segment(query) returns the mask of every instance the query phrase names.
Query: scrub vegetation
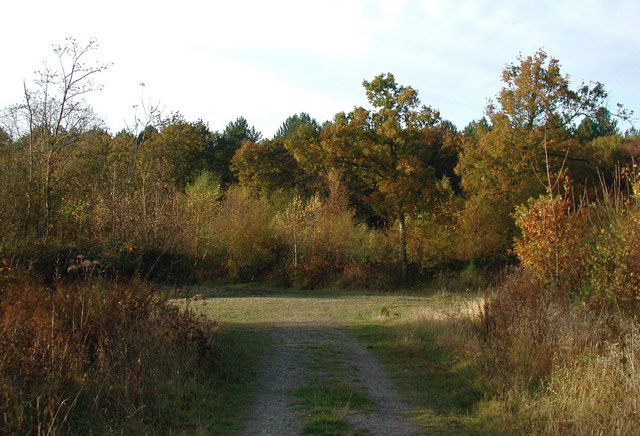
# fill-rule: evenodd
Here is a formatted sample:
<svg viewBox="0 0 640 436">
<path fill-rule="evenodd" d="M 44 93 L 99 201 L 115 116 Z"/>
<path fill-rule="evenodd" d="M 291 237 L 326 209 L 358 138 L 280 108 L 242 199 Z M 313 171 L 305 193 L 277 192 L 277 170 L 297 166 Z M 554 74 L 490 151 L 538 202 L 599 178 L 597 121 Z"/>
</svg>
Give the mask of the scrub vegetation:
<svg viewBox="0 0 640 436">
<path fill-rule="evenodd" d="M 415 419 L 427 428 L 441 433 L 586 434 L 635 434 L 640 431 L 638 365 L 640 290 L 640 174 L 636 162 L 640 153 L 640 136 L 634 128 L 622 132 L 618 122 L 632 117 L 626 108 L 610 109 L 603 83 L 572 84 L 557 59 L 540 50 L 506 65 L 502 73 L 503 86 L 481 117 L 460 130 L 434 108 L 422 104 L 415 89 L 399 84 L 390 72 L 362 82 L 369 104 L 320 123 L 305 113 L 290 116 L 272 138 L 265 138 L 241 116 L 219 131 L 175 113 L 165 117 L 156 106 L 144 105 L 143 115 L 117 133 L 107 131 L 84 97 L 99 90 L 99 75 L 109 66 L 95 63 L 96 43 L 71 40 L 53 48 L 58 67 L 46 67 L 24 85 L 24 100 L 1 111 L 0 122 L 0 428 L 6 434 L 218 434 L 238 430 L 268 338 L 259 331 L 267 324 L 301 321 L 325 306 L 321 316 L 356 334 L 385 362 L 420 413 Z M 466 301 L 443 310 L 430 296 L 441 289 Z M 324 409 L 302 389 L 299 393 L 314 422 Z M 203 317 L 191 311 L 209 297 L 221 305 Z M 343 392 L 338 380 L 316 389 L 318 398 Z M 243 292 L 256 299 L 256 312 L 237 309 Z M 328 296 L 350 303 L 338 308 L 316 300 Z M 354 408 L 366 402 L 353 391 Z M 286 292 L 277 299 L 261 298 L 268 294 Z"/>
</svg>

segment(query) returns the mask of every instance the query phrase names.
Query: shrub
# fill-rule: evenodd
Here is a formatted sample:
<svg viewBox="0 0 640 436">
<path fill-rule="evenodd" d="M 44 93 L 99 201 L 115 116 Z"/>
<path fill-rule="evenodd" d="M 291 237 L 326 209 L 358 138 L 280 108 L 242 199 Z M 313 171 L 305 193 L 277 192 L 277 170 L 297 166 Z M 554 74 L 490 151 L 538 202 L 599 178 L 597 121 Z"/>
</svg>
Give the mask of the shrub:
<svg viewBox="0 0 640 436">
<path fill-rule="evenodd" d="M 354 218 L 354 213 L 349 206 L 347 191 L 334 173 L 329 177 L 329 196 L 323 197 L 317 194 L 306 201 L 297 196 L 292 200 L 285 210 L 276 215 L 273 221 L 274 228 L 287 250 L 286 265 L 291 280 L 296 286 L 310 288 L 340 284 L 342 286 L 368 286 L 370 282 L 369 276 L 371 259 L 370 250 L 365 247 L 373 232 L 362 225 L 358 225 Z"/>
<path fill-rule="evenodd" d="M 222 194 L 219 181 L 210 173 L 203 172 L 196 178 L 194 182 L 186 187 L 183 205 L 187 222 L 185 232 L 186 244 L 194 265 L 200 269 L 210 269 L 214 265 L 219 265 L 219 248 L 217 244 L 216 233 L 220 230 L 215 226 L 216 222 L 214 218 L 219 211 Z"/>
<path fill-rule="evenodd" d="M 163 398 L 175 394 L 183 380 L 194 377 L 205 380 L 214 376 L 220 361 L 219 343 L 216 324 L 198 319 L 192 314 L 178 310 L 153 294 L 149 286 L 136 282 L 124 284 L 92 281 L 47 287 L 31 282 L 21 282 L 8 286 L 0 297 L 0 425 L 3 434 L 117 433 L 128 427 L 130 432 L 142 432 L 135 426 L 160 425 L 175 419 Z"/>
<path fill-rule="evenodd" d="M 629 314 L 637 314 L 640 307 L 640 207 L 635 204 L 623 210 L 609 211 L 608 222 L 602 222 L 600 230 L 596 228 L 592 230 L 591 238 L 585 242 L 585 259 L 586 279 L 582 288 L 583 296 L 592 304 L 621 308 Z"/>
<path fill-rule="evenodd" d="M 485 335 L 497 374 L 505 376 L 510 384 L 532 388 L 538 388 L 543 380 L 550 375 L 555 365 L 559 362 L 569 361 L 577 357 L 586 346 L 595 344 L 602 336 L 602 332 L 605 327 L 594 314 L 546 286 L 545 282 L 525 269 L 521 269 L 512 273 L 485 303 L 484 314 Z"/>
<path fill-rule="evenodd" d="M 271 224 L 273 212 L 267 199 L 258 197 L 253 192 L 246 188 L 236 186 L 229 189 L 215 218 L 216 234 L 215 238 L 225 259 L 227 274 L 231 279 L 252 280 L 265 276 L 274 269 L 280 260 L 282 251 L 282 245 L 276 236 Z"/>
<path fill-rule="evenodd" d="M 454 348 L 460 357 L 475 362 L 486 380 L 491 380 L 491 393 L 479 406 L 478 413 L 500 426 L 500 434 L 590 435 L 613 434 L 619 435 L 636 434 L 640 431 L 640 420 L 637 413 L 640 395 L 640 325 L 627 316 L 580 304 L 553 289 L 543 279 L 522 267 L 512 271 L 501 285 L 487 296 L 480 318 L 473 313 L 446 320 L 442 326 L 423 324 L 436 334 L 443 343 Z"/>
<path fill-rule="evenodd" d="M 575 253 L 584 230 L 584 214 L 580 211 L 574 211 L 572 202 L 565 193 L 560 195 L 542 195 L 535 199 L 529 199 L 527 204 L 516 208 L 516 224 L 521 230 L 522 236 L 516 239 L 514 250 L 521 263 L 528 266 L 540 278 L 571 291 L 577 289 L 580 278 L 579 256 Z"/>
</svg>

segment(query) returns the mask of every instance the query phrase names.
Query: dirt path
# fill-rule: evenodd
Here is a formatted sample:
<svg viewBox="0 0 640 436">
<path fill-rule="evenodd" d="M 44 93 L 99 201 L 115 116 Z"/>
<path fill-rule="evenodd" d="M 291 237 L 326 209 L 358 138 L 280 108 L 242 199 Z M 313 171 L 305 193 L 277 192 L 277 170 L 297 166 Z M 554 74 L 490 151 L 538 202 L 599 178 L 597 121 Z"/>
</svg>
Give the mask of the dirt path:
<svg viewBox="0 0 640 436">
<path fill-rule="evenodd" d="M 312 380 L 337 379 L 347 383 L 365 394 L 374 404 L 371 410 L 354 413 L 349 411 L 344 418 L 351 426 L 348 434 L 367 435 L 417 435 L 421 433 L 417 425 L 408 418 L 410 411 L 408 404 L 395 387 L 371 351 L 366 348 L 355 338 L 340 328 L 302 323 L 289 325 L 282 323 L 271 327 L 269 331 L 274 343 L 272 354 L 263 364 L 260 374 L 260 389 L 242 435 L 275 435 L 280 436 L 299 435 L 304 428 L 303 413 L 299 399 L 293 394 Z"/>
</svg>

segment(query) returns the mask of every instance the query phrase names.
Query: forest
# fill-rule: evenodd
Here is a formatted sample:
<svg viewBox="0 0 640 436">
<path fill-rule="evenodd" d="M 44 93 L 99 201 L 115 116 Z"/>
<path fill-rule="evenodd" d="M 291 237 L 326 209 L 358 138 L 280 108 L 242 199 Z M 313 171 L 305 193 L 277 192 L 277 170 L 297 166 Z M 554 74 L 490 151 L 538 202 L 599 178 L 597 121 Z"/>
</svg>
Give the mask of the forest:
<svg viewBox="0 0 640 436">
<path fill-rule="evenodd" d="M 227 355 L 233 339 L 216 324 L 179 309 L 157 290 L 208 284 L 255 283 L 286 289 L 364 289 L 385 292 L 420 288 L 443 278 L 462 284 L 463 292 L 491 287 L 477 326 L 468 326 L 478 345 L 447 343 L 461 355 L 482 363 L 483 371 L 505 374 L 499 393 L 514 385 L 545 401 L 554 393 L 538 390 L 559 383 L 556 371 L 572 368 L 585 376 L 610 360 L 607 372 L 620 374 L 610 388 L 608 411 L 582 413 L 603 418 L 581 427 L 576 416 L 543 419 L 550 424 L 541 433 L 587 434 L 614 424 L 621 427 L 609 434 L 631 434 L 638 426 L 638 312 L 640 308 L 640 173 L 636 164 L 640 154 L 640 134 L 635 128 L 621 129 L 633 115 L 623 106 L 610 107 L 605 85 L 596 82 L 572 83 L 558 60 L 542 50 L 515 58 L 501 71 L 502 87 L 479 117 L 460 129 L 419 98 L 418 90 L 398 83 L 391 72 L 366 79 L 361 83 L 369 104 L 322 122 L 303 112 L 288 117 L 272 138 L 266 138 L 241 116 L 218 132 L 200 120 L 187 120 L 177 112 L 167 117 L 150 104 L 122 131 L 110 133 L 84 98 L 99 89 L 100 73 L 108 67 L 87 62 L 97 47 L 72 40 L 54 50 L 61 67 L 40 72 L 32 84 L 25 85 L 23 101 L 3 109 L 0 127 L 0 354 L 0 424 L 7 434 L 55 434 L 89 429 L 100 434 L 135 428 L 123 416 L 140 416 L 140 422 L 160 422 L 169 405 L 150 399 L 167 397 L 177 383 L 185 393 L 190 380 L 216 373 L 207 383 L 228 383 L 232 377 Z M 529 404 L 530 417 L 542 412 Z M 141 340 L 136 331 L 150 332 Z"/>
</svg>

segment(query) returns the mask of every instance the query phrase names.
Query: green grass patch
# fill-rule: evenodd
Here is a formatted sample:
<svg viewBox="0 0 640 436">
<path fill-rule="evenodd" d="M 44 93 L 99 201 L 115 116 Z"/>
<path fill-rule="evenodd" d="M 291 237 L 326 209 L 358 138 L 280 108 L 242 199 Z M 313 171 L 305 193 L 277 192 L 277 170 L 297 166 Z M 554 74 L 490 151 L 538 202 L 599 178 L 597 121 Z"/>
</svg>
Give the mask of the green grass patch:
<svg viewBox="0 0 640 436">
<path fill-rule="evenodd" d="M 457 314 L 467 306 L 477 303 L 478 297 L 469 293 L 431 292 L 397 292 L 375 293 L 367 291 L 288 291 L 269 289 L 236 289 L 200 291 L 205 297 L 190 303 L 192 309 L 226 323 L 232 329 L 259 329 L 275 325 L 316 325 L 351 329 L 372 348 L 419 412 L 416 418 L 427 431 L 439 434 L 499 434 L 486 424 L 492 415 L 483 413 L 487 387 L 480 377 L 474 362 L 460 359 L 437 341 L 431 323 L 434 319 L 447 323 L 447 316 Z M 299 392 L 305 399 L 303 403 L 308 411 L 307 428 L 308 434 L 341 434 L 346 432 L 344 416 L 359 406 L 351 388 L 347 409 L 334 385 L 323 382 L 322 385 L 312 383 Z M 318 353 L 318 362 L 313 369 L 323 372 L 334 378 L 344 370 L 341 355 L 333 350 L 310 347 L 309 352 Z M 312 393 L 315 399 L 308 400 Z"/>
<path fill-rule="evenodd" d="M 294 395 L 301 399 L 303 405 L 306 410 L 305 417 L 306 426 L 302 429 L 304 435 L 341 435 L 350 430 L 350 426 L 344 418 L 351 412 L 371 410 L 375 404 L 366 395 L 343 381 L 321 379 L 312 379 L 306 386 L 296 391 Z"/>
<path fill-rule="evenodd" d="M 189 293 L 193 295 L 199 295 L 198 299 L 184 300 L 176 300 L 180 305 L 188 304 L 195 311 L 229 324 L 263 325 L 286 324 L 305 324 L 335 326 L 348 326 L 356 324 L 370 323 L 372 318 L 397 319 L 419 307 L 429 307 L 435 310 L 451 306 L 452 302 L 469 300 L 472 296 L 443 293 L 429 294 L 414 292 L 410 293 L 390 292 L 381 293 L 354 290 L 348 291 L 324 290 L 304 291 L 263 289 L 197 288 Z"/>
<path fill-rule="evenodd" d="M 457 357 L 452 352 L 437 344 L 433 333 L 422 331 L 417 334 L 407 334 L 407 327 L 400 322 L 389 324 L 371 324 L 355 326 L 352 331 L 367 343 L 380 359 L 389 373 L 417 409 L 416 419 L 429 434 L 466 435 L 490 435 L 501 434 L 500 430 L 485 420 L 482 410 L 485 399 L 490 393 L 489 387 L 481 377 L 475 363 Z"/>
<path fill-rule="evenodd" d="M 159 381 L 159 396 L 155 408 L 157 415 L 150 420 L 138 420 L 134 415 L 126 422 L 121 430 L 125 434 L 219 435 L 235 435 L 243 428 L 245 415 L 251 404 L 251 400 L 258 387 L 256 375 L 257 367 L 264 358 L 270 345 L 268 337 L 250 329 L 235 329 L 223 332 L 225 345 L 220 351 L 220 366 L 212 372 L 180 373 L 165 382 Z M 106 422 L 96 422 L 91 426 L 97 434 L 110 434 L 115 430 Z"/>
<path fill-rule="evenodd" d="M 228 435 L 235 434 L 243 428 L 245 415 L 251 405 L 253 396 L 258 388 L 256 373 L 259 365 L 267 355 L 271 345 L 270 339 L 259 330 L 248 328 L 236 328 L 228 331 L 231 348 L 226 351 L 224 374 L 213 387 L 205 384 L 196 388 L 201 399 L 194 409 L 186 412 L 195 418 L 203 415 L 208 415 L 210 424 L 207 428 L 205 434 Z M 181 391 L 181 397 L 186 397 L 188 402 L 193 403 L 193 396 Z M 199 434 L 191 428 L 186 428 L 183 434 Z"/>
</svg>

